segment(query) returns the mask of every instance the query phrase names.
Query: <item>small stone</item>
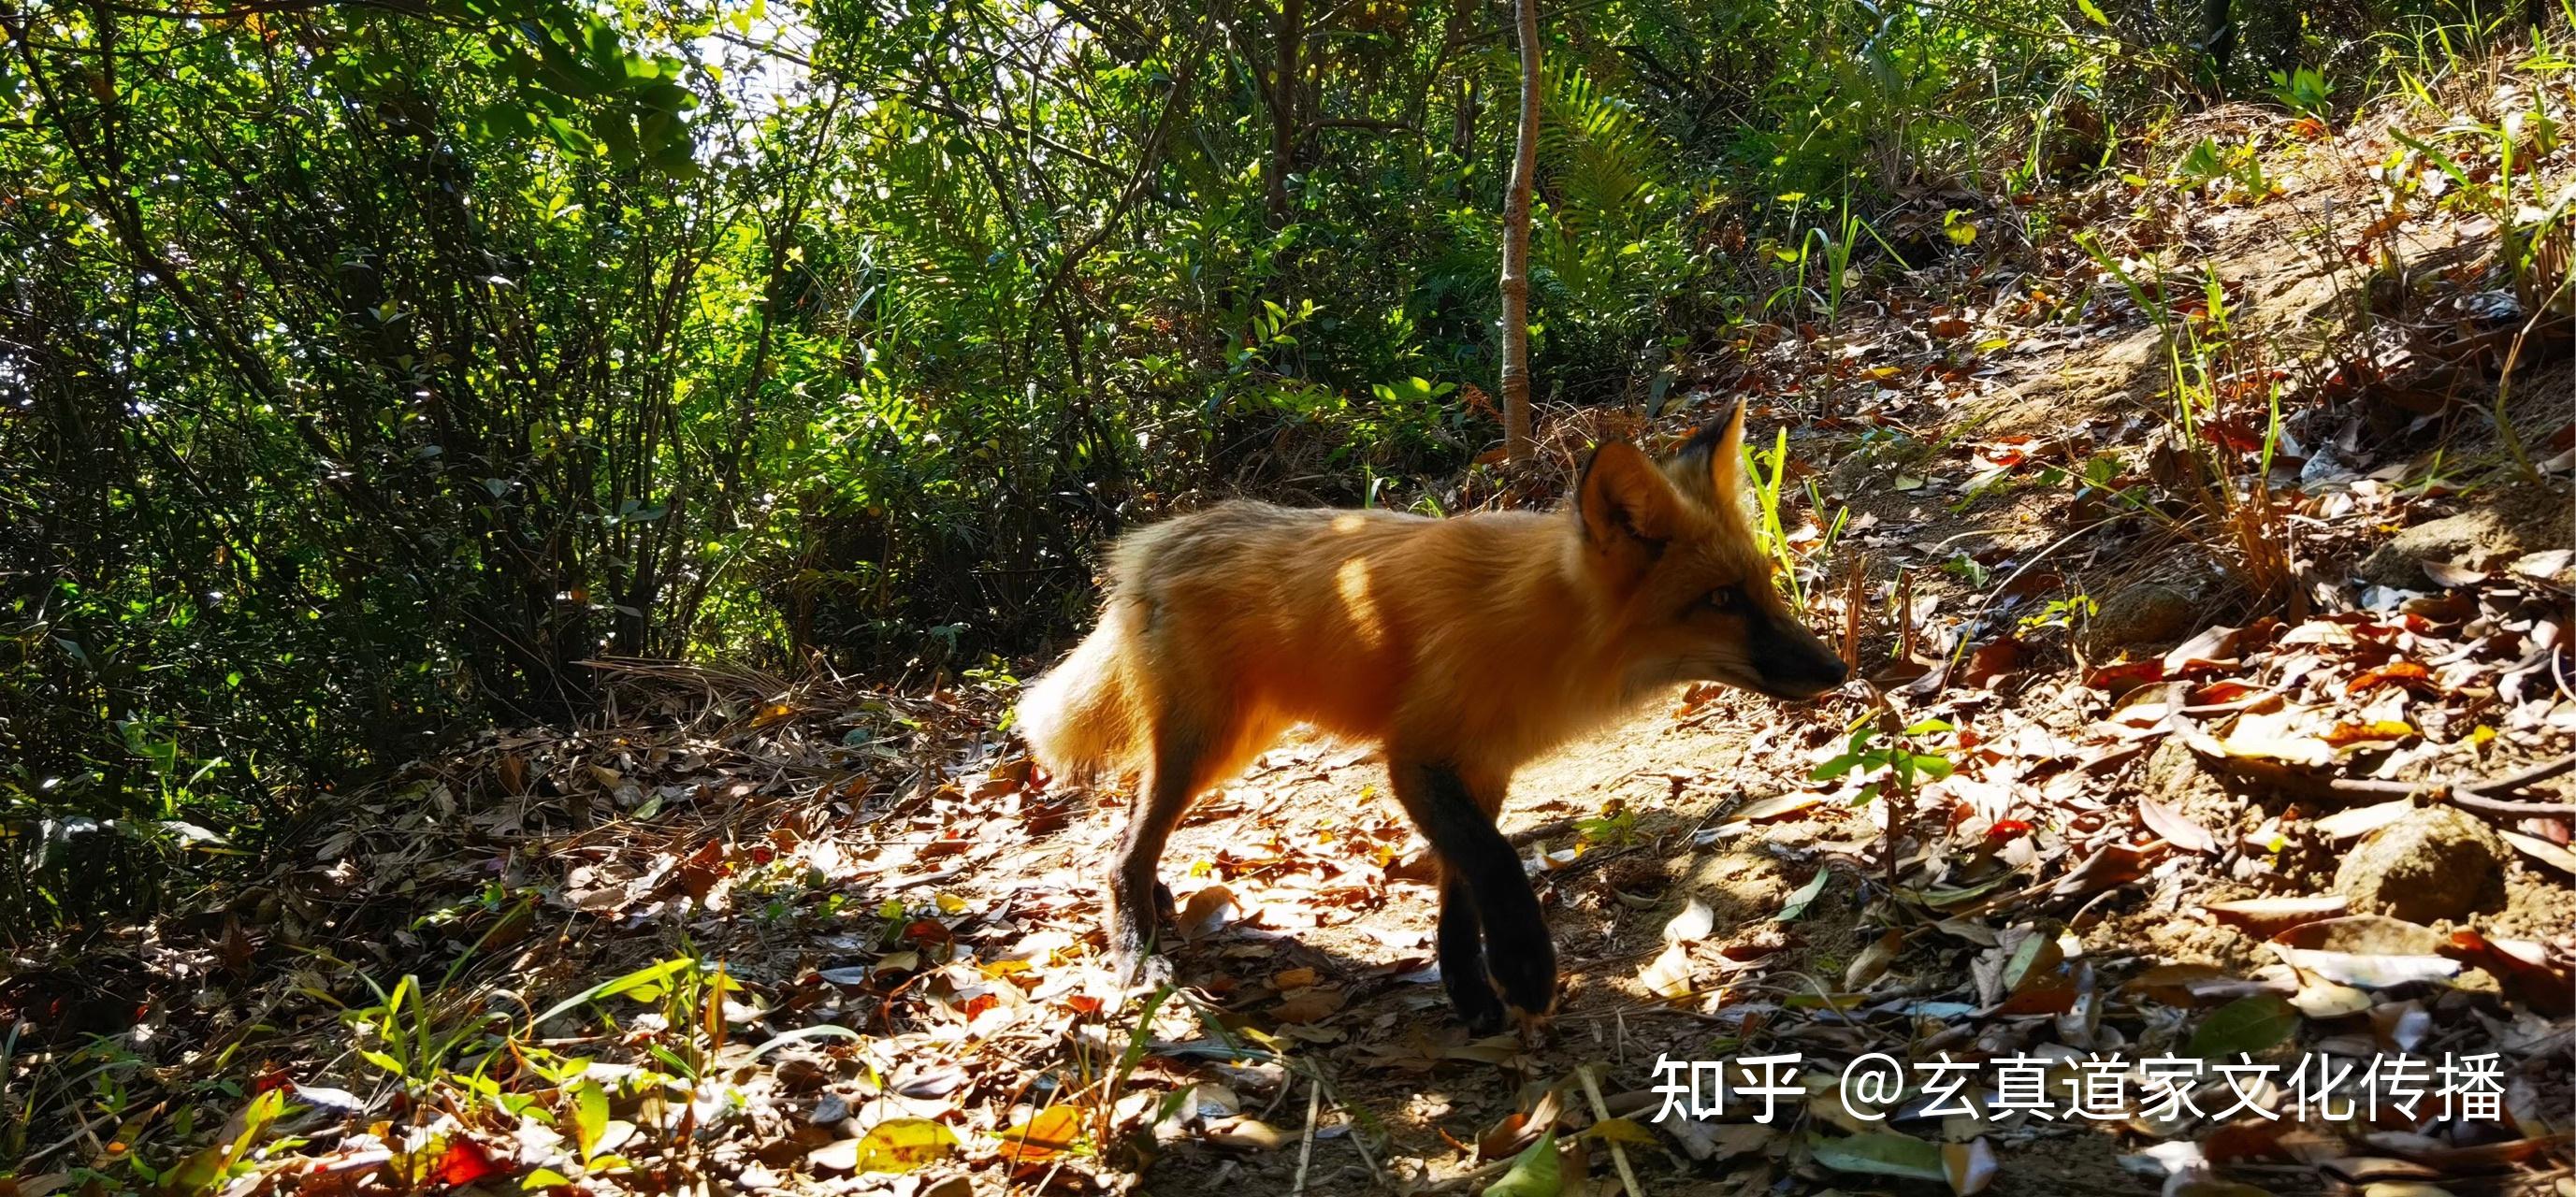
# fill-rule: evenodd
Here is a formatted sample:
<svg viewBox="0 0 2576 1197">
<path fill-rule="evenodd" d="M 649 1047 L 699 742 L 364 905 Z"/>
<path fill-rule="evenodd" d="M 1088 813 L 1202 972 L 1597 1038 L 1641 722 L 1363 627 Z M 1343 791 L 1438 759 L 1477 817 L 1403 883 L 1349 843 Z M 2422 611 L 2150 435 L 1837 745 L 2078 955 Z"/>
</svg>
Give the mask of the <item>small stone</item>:
<svg viewBox="0 0 2576 1197">
<path fill-rule="evenodd" d="M 2509 850 L 2486 823 L 2451 806 L 2435 806 L 2417 810 L 2365 837 L 2339 868 L 2334 888 L 2361 909 L 2381 912 L 2415 923 L 2428 924 L 2502 906 L 2505 900 L 2504 864 Z"/>
<path fill-rule="evenodd" d="M 810 1125 L 830 1126 L 847 1120 L 851 1114 L 851 1107 L 845 1098 L 835 1093 L 825 1093 L 817 1102 L 806 1118 Z"/>
<path fill-rule="evenodd" d="M 2165 582 L 2144 582 L 2124 588 L 2103 602 L 2086 624 L 2085 634 L 2089 650 L 2099 653 L 2140 645 L 2176 641 L 2192 630 L 2202 615 L 2201 605 L 2187 588 Z"/>
</svg>

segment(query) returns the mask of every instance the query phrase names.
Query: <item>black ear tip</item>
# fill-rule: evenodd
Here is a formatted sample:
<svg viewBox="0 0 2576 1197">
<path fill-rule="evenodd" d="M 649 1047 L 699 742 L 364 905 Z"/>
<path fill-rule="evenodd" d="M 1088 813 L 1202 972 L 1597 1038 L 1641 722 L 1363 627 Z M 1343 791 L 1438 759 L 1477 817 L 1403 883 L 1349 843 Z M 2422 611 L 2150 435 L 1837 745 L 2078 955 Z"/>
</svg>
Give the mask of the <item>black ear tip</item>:
<svg viewBox="0 0 2576 1197">
<path fill-rule="evenodd" d="M 1710 421 L 1699 428 L 1686 440 L 1676 456 L 1685 458 L 1713 454 L 1719 444 L 1723 441 L 1732 422 L 1732 416 Z"/>
</svg>

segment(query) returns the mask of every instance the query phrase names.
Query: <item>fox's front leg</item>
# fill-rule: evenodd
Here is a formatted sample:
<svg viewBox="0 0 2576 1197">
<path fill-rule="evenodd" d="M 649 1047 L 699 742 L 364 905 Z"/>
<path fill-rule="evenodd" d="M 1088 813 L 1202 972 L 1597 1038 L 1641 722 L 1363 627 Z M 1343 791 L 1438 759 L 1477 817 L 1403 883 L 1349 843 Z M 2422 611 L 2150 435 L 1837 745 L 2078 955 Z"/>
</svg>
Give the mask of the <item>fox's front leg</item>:
<svg viewBox="0 0 2576 1197">
<path fill-rule="evenodd" d="M 1442 861 L 1445 895 L 1462 886 L 1472 924 L 1481 931 L 1483 971 L 1509 1011 L 1528 1020 L 1552 1014 L 1556 999 L 1556 955 L 1546 922 L 1516 853 L 1494 824 L 1503 789 L 1495 782 L 1489 796 L 1474 793 L 1456 769 L 1447 765 L 1397 762 L 1390 767 L 1396 794 Z M 1451 959 L 1465 960 L 1467 931 L 1445 900 L 1440 942 L 1444 980 L 1462 1018 L 1474 1029 L 1489 1013 L 1469 990 L 1473 977 L 1451 975 Z"/>
<path fill-rule="evenodd" d="M 1502 1029 L 1508 1015 L 1492 979 L 1487 975 L 1480 922 L 1477 916 L 1472 890 L 1464 878 L 1445 869 L 1440 888 L 1441 905 L 1437 933 L 1437 958 L 1445 989 L 1461 1021 L 1473 1036 L 1484 1037 Z"/>
</svg>

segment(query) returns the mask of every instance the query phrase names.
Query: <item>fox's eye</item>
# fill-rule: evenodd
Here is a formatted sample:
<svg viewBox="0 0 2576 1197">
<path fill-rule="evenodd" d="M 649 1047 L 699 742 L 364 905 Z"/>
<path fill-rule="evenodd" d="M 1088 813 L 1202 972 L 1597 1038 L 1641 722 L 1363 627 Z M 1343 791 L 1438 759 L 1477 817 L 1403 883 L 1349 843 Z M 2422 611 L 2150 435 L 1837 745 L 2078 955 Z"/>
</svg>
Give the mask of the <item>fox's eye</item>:
<svg viewBox="0 0 2576 1197">
<path fill-rule="evenodd" d="M 1703 601 L 1705 608 L 1720 613 L 1735 613 L 1743 606 L 1743 594 L 1739 587 L 1730 585 L 1713 589 Z"/>
</svg>

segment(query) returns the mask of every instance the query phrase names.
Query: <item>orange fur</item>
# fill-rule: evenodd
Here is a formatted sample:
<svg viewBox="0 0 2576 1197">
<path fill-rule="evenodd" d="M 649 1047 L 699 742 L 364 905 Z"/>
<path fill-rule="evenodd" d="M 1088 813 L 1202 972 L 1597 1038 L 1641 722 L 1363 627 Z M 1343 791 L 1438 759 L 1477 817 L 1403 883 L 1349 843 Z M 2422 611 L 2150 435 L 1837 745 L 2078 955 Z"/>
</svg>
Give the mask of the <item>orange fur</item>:
<svg viewBox="0 0 2576 1197">
<path fill-rule="evenodd" d="M 1527 760 L 1681 682 L 1712 679 L 1794 699 L 1840 683 L 1842 666 L 1784 610 L 1740 506 L 1741 410 L 1719 438 L 1714 428 L 1660 466 L 1626 443 L 1603 446 L 1587 469 L 1574 503 L 1560 513 L 1487 513 L 1440 519 L 1378 511 L 1305 510 L 1234 501 L 1137 531 L 1111 549 L 1101 623 L 1059 667 L 1034 683 L 1021 702 L 1020 724 L 1040 764 L 1053 776 L 1083 780 L 1108 771 L 1145 774 L 1147 794 L 1121 857 L 1118 899 L 1131 941 L 1143 936 L 1135 909 L 1166 834 L 1192 796 L 1224 781 L 1295 723 L 1383 745 L 1392 767 L 1435 766 L 1454 778 L 1489 825 L 1513 771 Z M 1398 778 L 1398 796 L 1430 834 L 1428 784 Z M 1484 843 L 1470 835 L 1452 840 L 1487 858 Z"/>
</svg>

